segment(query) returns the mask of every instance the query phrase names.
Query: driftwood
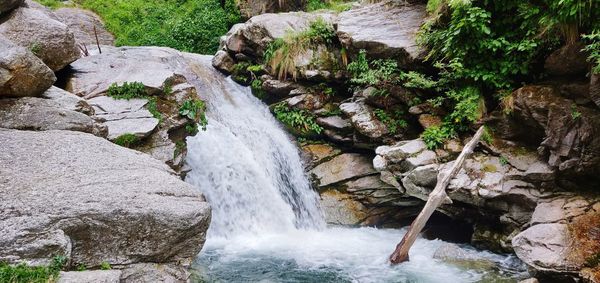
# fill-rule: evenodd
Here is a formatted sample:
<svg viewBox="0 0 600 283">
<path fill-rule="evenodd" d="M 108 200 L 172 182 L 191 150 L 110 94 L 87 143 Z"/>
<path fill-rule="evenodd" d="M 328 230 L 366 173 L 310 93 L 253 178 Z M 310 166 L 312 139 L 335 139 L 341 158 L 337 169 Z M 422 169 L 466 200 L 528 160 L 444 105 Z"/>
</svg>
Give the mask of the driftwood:
<svg viewBox="0 0 600 283">
<path fill-rule="evenodd" d="M 434 211 L 443 203 L 452 203 L 445 190 L 451 180 L 460 170 L 467 156 L 471 154 L 478 143 L 484 131 L 484 127 L 482 125 L 469 142 L 465 146 L 461 153 L 455 161 L 449 173 L 443 176 L 434 189 L 430 194 L 426 203 L 422 210 L 417 217 L 412 223 L 407 232 L 392 254 L 389 259 L 392 264 L 398 264 L 409 260 L 408 252 Z"/>
</svg>

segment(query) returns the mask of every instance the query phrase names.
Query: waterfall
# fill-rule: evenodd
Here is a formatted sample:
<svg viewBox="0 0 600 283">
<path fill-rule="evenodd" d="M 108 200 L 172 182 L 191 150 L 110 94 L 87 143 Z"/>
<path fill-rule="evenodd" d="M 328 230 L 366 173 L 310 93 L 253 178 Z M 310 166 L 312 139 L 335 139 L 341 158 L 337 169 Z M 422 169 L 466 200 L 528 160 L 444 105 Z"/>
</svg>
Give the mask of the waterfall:
<svg viewBox="0 0 600 283">
<path fill-rule="evenodd" d="M 433 259 L 433 254 L 443 241 L 418 239 L 412 249 L 410 262 L 390 267 L 387 257 L 406 230 L 365 228 L 326 227 L 318 206 L 318 196 L 311 188 L 303 169 L 298 149 L 264 104 L 253 96 L 248 88 L 241 86 L 212 69 L 209 56 L 187 55 L 192 58 L 184 63 L 192 65 L 186 77 L 208 104 L 208 128 L 188 140 L 187 164 L 192 168 L 185 179 L 204 193 L 212 208 L 212 220 L 203 250 L 192 267 L 199 278 L 191 280 L 201 282 L 467 282 L 492 281 L 498 278 L 509 278 L 522 271 L 518 264 L 515 272 L 512 258 L 477 251 L 486 262 L 494 262 L 502 272 L 508 271 L 507 276 L 491 270 L 464 270 Z"/>
<path fill-rule="evenodd" d="M 258 233 L 287 231 L 302 228 L 322 229 L 325 225 L 318 206 L 318 196 L 311 188 L 303 169 L 299 153 L 291 138 L 272 116 L 267 106 L 253 96 L 249 88 L 241 86 L 213 70 L 209 76 L 213 78 L 209 83 L 202 86 L 202 96 L 207 102 L 207 117 L 209 122 L 206 131 L 201 131 L 194 137 L 188 139 L 188 165 L 194 169 L 186 176 L 186 181 L 200 188 L 212 206 L 212 221 L 209 232 L 209 236 L 227 237 L 239 233 Z"/>
</svg>

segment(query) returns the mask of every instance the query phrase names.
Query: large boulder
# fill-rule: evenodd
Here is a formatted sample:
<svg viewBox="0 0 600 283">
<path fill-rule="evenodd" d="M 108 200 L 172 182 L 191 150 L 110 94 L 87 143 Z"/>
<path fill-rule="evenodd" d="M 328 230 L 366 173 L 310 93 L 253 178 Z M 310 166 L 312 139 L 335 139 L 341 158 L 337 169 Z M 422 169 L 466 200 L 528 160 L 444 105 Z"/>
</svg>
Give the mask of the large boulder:
<svg viewBox="0 0 600 283">
<path fill-rule="evenodd" d="M 36 3 L 26 1 L 23 5 L 5 16 L 0 27 L 0 34 L 19 45 L 29 49 L 45 63 L 48 67 L 54 71 L 58 71 L 81 56 L 81 53 L 75 42 L 75 38 L 73 34 L 66 25 L 61 22 L 52 12 L 41 7 Z"/>
<path fill-rule="evenodd" d="M 4 99 L 0 99 L 0 128 L 43 131 L 50 130 L 67 130 L 84 132 L 93 134 L 102 137 L 106 137 L 107 131 L 105 127 L 95 122 L 89 115 L 94 113 L 88 104 L 80 98 L 74 95 L 55 87 L 53 87 L 44 93 L 43 97 L 31 97 Z"/>
<path fill-rule="evenodd" d="M 272 0 L 243 0 L 239 1 L 236 1 L 236 6 L 237 5 L 240 11 L 242 18 L 247 19 L 261 14 L 270 13 L 275 13 L 295 11 L 303 10 L 305 6 L 307 1 L 301 0 L 290 0 L 286 1 Z"/>
<path fill-rule="evenodd" d="M 373 167 L 368 157 L 360 154 L 350 153 L 346 153 L 337 156 L 326 162 L 320 164 L 310 171 L 309 173 L 315 176 L 318 181 L 319 186 L 322 187 L 354 178 L 375 174 L 378 172 Z"/>
<path fill-rule="evenodd" d="M 185 263 L 195 258 L 202 247 L 210 219 L 210 207 L 198 190 L 177 178 L 167 165 L 145 154 L 117 146 L 104 139 L 89 134 L 67 131 L 54 131 L 36 132 L 1 129 L 0 134 L 0 163 L 7 164 L 0 172 L 0 223 L 3 231 L 0 235 L 0 260 L 11 263 L 26 262 L 32 264 L 44 264 L 55 255 L 63 255 L 69 257 L 71 266 L 84 265 L 90 268 L 98 268 L 104 261 L 114 266 L 147 262 L 164 263 Z"/>
<path fill-rule="evenodd" d="M 582 196 L 565 194 L 561 196 L 541 200 L 535 209 L 529 227 L 517 235 L 512 240 L 512 245 L 517 256 L 530 267 L 531 271 L 539 278 L 550 279 L 566 279 L 586 276 L 590 271 L 583 267 L 587 266 L 594 269 L 594 259 L 600 252 L 600 201 L 599 197 Z"/>
<path fill-rule="evenodd" d="M 152 114 L 148 110 L 143 107 L 149 103 L 147 99 L 118 100 L 111 97 L 103 96 L 99 96 L 89 100 L 90 105 L 95 109 L 95 118 L 103 123 L 108 129 L 108 139 L 112 141 L 125 134 L 132 134 L 141 139 L 149 136 L 155 130 L 159 123 L 158 119 L 154 118 Z"/>
<path fill-rule="evenodd" d="M 386 125 L 377 119 L 372 107 L 368 106 L 364 101 L 357 101 L 355 102 L 350 102 L 342 103 L 339 107 L 342 112 L 349 117 L 354 128 L 361 134 L 367 137 L 375 140 L 380 139 L 390 133 Z"/>
<path fill-rule="evenodd" d="M 24 0 L 2 0 L 4 1 L 0 2 L 0 14 L 10 11 L 16 8 L 24 2 Z"/>
<path fill-rule="evenodd" d="M 114 45 L 115 38 L 111 33 L 107 31 L 101 18 L 93 12 L 77 8 L 61 8 L 54 11 L 57 17 L 59 17 L 62 22 L 66 24 L 71 32 L 73 32 L 76 42 L 88 46 L 94 46 L 98 44 L 103 45 Z M 97 35 L 98 40 L 95 39 Z"/>
<path fill-rule="evenodd" d="M 55 82 L 56 78 L 53 72 L 38 58 L 31 52 L 25 48 L 16 45 L 2 36 L 0 36 L 0 97 L 6 97 L 39 96 Z"/>
<path fill-rule="evenodd" d="M 416 43 L 417 33 L 424 22 L 427 14 L 424 5 L 410 3 L 403 1 L 384 1 L 376 4 L 366 5 L 360 8 L 347 11 L 340 14 L 337 26 L 337 33 L 340 40 L 350 51 L 356 52 L 361 49 L 365 49 L 370 56 L 381 58 L 395 58 L 403 64 L 407 64 L 422 56 L 424 50 Z"/>
<path fill-rule="evenodd" d="M 252 18 L 246 22 L 233 26 L 223 39 L 224 46 L 226 50 L 233 54 L 240 53 L 253 57 L 259 57 L 263 55 L 269 43 L 278 38 L 283 38 L 287 33 L 305 30 L 311 22 L 321 18 L 328 22 L 332 22 L 332 14 L 317 14 L 301 12 L 289 12 L 291 13 L 269 14 L 263 14 Z"/>
</svg>

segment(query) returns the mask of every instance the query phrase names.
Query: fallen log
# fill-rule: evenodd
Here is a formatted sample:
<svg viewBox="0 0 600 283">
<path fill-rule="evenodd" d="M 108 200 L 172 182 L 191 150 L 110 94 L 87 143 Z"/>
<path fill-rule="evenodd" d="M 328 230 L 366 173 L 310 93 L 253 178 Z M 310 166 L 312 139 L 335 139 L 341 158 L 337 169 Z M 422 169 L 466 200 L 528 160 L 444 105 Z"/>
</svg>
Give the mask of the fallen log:
<svg viewBox="0 0 600 283">
<path fill-rule="evenodd" d="M 475 147 L 479 142 L 484 131 L 484 126 L 481 126 L 474 135 L 470 141 L 466 144 L 461 153 L 455 161 L 451 169 L 447 175 L 442 176 L 441 181 L 439 177 L 435 188 L 429 195 L 427 202 L 417 217 L 412 223 L 401 241 L 396 247 L 395 251 L 391 254 L 389 259 L 392 264 L 398 264 L 409 260 L 409 250 L 416 240 L 418 236 L 433 213 L 442 203 L 451 203 L 451 201 L 447 195 L 446 188 L 451 180 L 460 170 L 465 160 L 473 151 Z"/>
</svg>

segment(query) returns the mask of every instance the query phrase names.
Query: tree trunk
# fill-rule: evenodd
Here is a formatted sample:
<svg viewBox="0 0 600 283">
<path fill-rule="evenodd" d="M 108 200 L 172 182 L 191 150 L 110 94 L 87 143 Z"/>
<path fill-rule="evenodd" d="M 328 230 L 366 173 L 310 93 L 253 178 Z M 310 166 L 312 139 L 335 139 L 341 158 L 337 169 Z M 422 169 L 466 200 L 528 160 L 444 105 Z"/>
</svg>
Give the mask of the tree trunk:
<svg viewBox="0 0 600 283">
<path fill-rule="evenodd" d="M 455 161 L 449 173 L 441 178 L 434 189 L 430 194 L 424 207 L 417 217 L 410 226 L 407 232 L 390 257 L 390 262 L 393 264 L 398 264 L 409 260 L 409 250 L 416 240 L 426 223 L 433 213 L 442 203 L 447 202 L 451 203 L 451 201 L 448 197 L 445 190 L 451 180 L 460 170 L 467 156 L 471 154 L 475 147 L 478 143 L 484 131 L 484 127 L 482 125 L 469 142 L 465 146 L 461 153 Z"/>
</svg>

